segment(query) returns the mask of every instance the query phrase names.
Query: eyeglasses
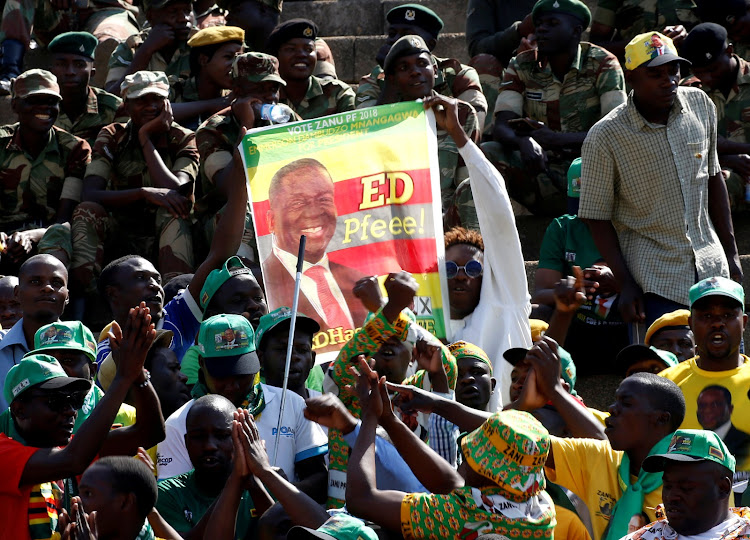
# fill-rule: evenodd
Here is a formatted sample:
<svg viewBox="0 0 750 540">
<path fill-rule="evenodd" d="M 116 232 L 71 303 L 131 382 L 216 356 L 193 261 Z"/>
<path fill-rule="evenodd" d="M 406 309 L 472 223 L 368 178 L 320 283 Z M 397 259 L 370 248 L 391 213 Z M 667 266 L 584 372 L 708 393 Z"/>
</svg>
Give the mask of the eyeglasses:
<svg viewBox="0 0 750 540">
<path fill-rule="evenodd" d="M 483 273 L 483 265 L 479 260 L 472 259 L 463 266 L 458 266 L 454 261 L 446 261 L 445 264 L 446 275 L 448 279 L 452 279 L 456 277 L 461 269 L 463 269 L 467 276 L 471 278 L 475 278 L 481 276 Z"/>
<path fill-rule="evenodd" d="M 68 393 L 62 392 L 57 392 L 41 394 L 35 394 L 28 397 L 31 398 L 39 398 L 43 400 L 49 409 L 58 412 L 66 411 L 69 407 L 75 410 L 81 409 L 88 393 L 87 391 L 77 391 Z"/>
</svg>

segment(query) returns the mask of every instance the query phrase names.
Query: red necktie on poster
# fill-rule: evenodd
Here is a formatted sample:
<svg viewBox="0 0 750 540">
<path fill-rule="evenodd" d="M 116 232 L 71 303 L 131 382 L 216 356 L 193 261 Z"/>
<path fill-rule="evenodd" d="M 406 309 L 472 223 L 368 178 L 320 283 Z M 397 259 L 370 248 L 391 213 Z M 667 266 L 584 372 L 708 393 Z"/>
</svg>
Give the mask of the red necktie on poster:
<svg viewBox="0 0 750 540">
<path fill-rule="evenodd" d="M 315 282 L 317 289 L 318 297 L 325 314 L 326 322 L 330 328 L 336 328 L 341 327 L 348 328 L 351 326 L 347 315 L 343 310 L 334 295 L 327 281 L 324 267 L 315 264 L 305 271 L 304 275 L 310 278 Z"/>
</svg>

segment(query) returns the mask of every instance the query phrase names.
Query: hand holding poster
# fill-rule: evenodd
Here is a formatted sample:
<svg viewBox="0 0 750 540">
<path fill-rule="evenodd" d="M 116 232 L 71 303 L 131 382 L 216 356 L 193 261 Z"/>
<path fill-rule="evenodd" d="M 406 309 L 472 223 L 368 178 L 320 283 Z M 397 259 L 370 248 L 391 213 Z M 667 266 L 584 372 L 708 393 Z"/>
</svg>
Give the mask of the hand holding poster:
<svg viewBox="0 0 750 540">
<path fill-rule="evenodd" d="M 253 130 L 243 139 L 243 154 L 249 180 L 253 217 L 269 309 L 292 305 L 299 238 L 304 234 L 307 238 L 298 311 L 317 320 L 322 328 L 313 339 L 318 362 L 328 361 L 351 337 L 355 328 L 361 327 L 368 312 L 352 290 L 358 279 L 375 274 L 383 279 L 390 273 L 404 270 L 413 274 L 419 285 L 414 308 L 419 323 L 440 338 L 447 337 L 447 315 L 442 299 L 447 298 L 445 277 L 437 270 L 444 257 L 441 205 L 434 118 L 423 110 L 422 103 L 408 102 L 353 111 L 307 121 Z"/>
</svg>

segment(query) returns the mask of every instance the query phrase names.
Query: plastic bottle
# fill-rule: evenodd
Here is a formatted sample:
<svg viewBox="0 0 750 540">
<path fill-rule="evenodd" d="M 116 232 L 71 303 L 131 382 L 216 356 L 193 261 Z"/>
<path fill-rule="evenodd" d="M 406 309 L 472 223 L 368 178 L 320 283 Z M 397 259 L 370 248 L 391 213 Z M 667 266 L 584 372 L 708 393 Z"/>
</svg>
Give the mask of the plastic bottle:
<svg viewBox="0 0 750 540">
<path fill-rule="evenodd" d="M 263 120 L 269 121 L 273 124 L 288 123 L 294 116 L 292 109 L 283 104 L 263 104 L 260 109 L 260 115 Z"/>
</svg>

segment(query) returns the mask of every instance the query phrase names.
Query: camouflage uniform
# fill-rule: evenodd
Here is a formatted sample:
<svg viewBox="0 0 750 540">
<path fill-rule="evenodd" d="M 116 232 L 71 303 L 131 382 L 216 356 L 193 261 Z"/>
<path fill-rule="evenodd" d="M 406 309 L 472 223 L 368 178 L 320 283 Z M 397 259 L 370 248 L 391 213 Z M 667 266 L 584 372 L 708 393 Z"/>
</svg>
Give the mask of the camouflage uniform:
<svg viewBox="0 0 750 540">
<path fill-rule="evenodd" d="M 177 48 L 170 59 L 165 59 L 159 50 L 152 56 L 146 69 L 148 71 L 158 71 L 165 72 L 169 79 L 170 86 L 174 85 L 179 79 L 187 80 L 190 76 L 189 54 L 190 49 L 185 41 Z M 106 84 L 119 80 L 124 76 L 137 50 L 145 41 L 148 36 L 150 29 L 145 30 L 129 37 L 116 48 L 109 61 Z"/>
<path fill-rule="evenodd" d="M 494 113 L 510 111 L 543 123 L 554 131 L 567 133 L 587 131 L 606 114 L 626 100 L 623 72 L 615 56 L 604 49 L 582 41 L 570 70 L 561 82 L 553 75 L 549 66 L 540 64 L 536 50 L 526 51 L 513 58 L 505 71 Z M 566 212 L 567 172 L 572 160 L 579 156 L 573 152 L 548 152 L 548 170 L 531 179 L 524 168 L 518 149 L 507 150 L 498 142 L 482 144 L 482 150 L 505 177 L 511 197 L 536 214 L 557 216 Z"/>
<path fill-rule="evenodd" d="M 74 251 L 72 269 L 78 273 L 83 284 L 91 286 L 94 275 L 101 271 L 106 243 L 107 259 L 133 252 L 152 260 L 157 243 L 159 266 L 166 281 L 177 274 L 193 272 L 194 264 L 193 247 L 189 221 L 172 217 L 165 208 L 142 204 L 107 210 L 97 203 L 85 202 L 78 206 L 74 212 L 72 225 Z M 107 190 L 122 190 L 153 186 L 137 134 L 133 130 L 132 123 L 113 123 L 102 129 L 95 143 L 92 160 L 86 171 L 86 177 L 97 176 L 108 180 Z M 198 170 L 198 154 L 193 133 L 173 122 L 168 134 L 164 134 L 152 141 L 167 168 L 175 174 L 183 171 L 194 183 Z"/>
<path fill-rule="evenodd" d="M 488 110 L 488 102 L 482 90 L 482 84 L 476 70 L 472 67 L 462 64 L 457 60 L 449 58 L 438 58 L 433 55 L 433 61 L 438 67 L 434 88 L 437 93 L 462 100 L 472 105 L 477 114 L 484 118 Z M 371 73 L 362 77 L 356 92 L 356 108 L 360 109 L 375 106 L 385 86 L 385 75 L 381 66 L 375 66 Z"/>
<path fill-rule="evenodd" d="M 93 147 L 99 132 L 102 128 L 114 122 L 127 121 L 123 111 L 118 112 L 122 104 L 122 99 L 101 89 L 89 86 L 86 109 L 73 123 L 62 110 L 54 125 L 76 136 L 84 139 Z"/>
<path fill-rule="evenodd" d="M 739 68 L 736 82 L 726 98 L 720 89 L 706 92 L 716 107 L 717 113 L 717 135 L 730 141 L 745 144 L 750 143 L 750 63 L 734 54 L 739 63 Z M 745 179 L 730 169 L 724 169 L 729 175 L 726 181 L 732 210 L 736 210 L 745 207 L 744 200 Z"/>
<path fill-rule="evenodd" d="M 300 103 L 296 104 L 286 97 L 284 87 L 281 88 L 279 102 L 287 105 L 295 111 L 303 119 L 307 120 L 347 111 L 354 110 L 355 95 L 354 90 L 347 84 L 336 79 L 323 79 L 311 75 L 306 95 Z"/>
<path fill-rule="evenodd" d="M 620 38 L 628 42 L 637 35 L 653 30 L 660 31 L 667 26 L 683 25 L 687 31 L 700 22 L 695 12 L 696 3 L 692 0 L 599 0 L 591 22 L 618 29 Z"/>
</svg>

